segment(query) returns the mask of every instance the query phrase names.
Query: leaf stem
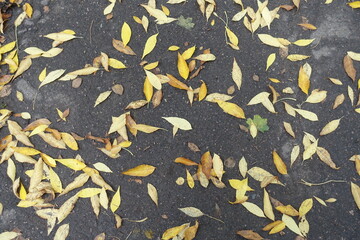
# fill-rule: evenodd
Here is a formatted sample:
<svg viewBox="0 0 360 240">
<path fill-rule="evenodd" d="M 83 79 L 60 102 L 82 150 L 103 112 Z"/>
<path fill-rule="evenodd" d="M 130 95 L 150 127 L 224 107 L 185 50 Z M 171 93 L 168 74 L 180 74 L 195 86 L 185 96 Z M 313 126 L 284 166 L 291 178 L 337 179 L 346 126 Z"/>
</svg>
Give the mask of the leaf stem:
<svg viewBox="0 0 360 240">
<path fill-rule="evenodd" d="M 311 183 L 306 181 L 302 179 L 301 178 L 301 182 L 300 183 L 310 187 L 313 186 L 318 186 L 323 185 L 334 182 L 335 183 L 346 183 L 346 181 L 342 180 L 329 180 L 324 182 L 318 183 Z"/>
<path fill-rule="evenodd" d="M 219 219 L 207 214 L 204 214 L 204 216 L 206 216 L 217 221 L 221 222 L 221 223 L 225 224 L 225 222 Z"/>
</svg>

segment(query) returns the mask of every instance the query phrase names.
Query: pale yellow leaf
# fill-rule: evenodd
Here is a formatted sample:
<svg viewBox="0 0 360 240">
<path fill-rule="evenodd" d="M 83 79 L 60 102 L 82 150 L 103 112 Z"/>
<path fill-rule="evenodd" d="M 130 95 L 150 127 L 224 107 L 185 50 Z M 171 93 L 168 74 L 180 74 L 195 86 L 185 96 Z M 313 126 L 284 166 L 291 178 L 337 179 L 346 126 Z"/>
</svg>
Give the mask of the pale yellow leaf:
<svg viewBox="0 0 360 240">
<path fill-rule="evenodd" d="M 154 203 L 158 206 L 158 196 L 157 189 L 151 184 L 149 183 L 147 184 L 148 194 Z"/>
<path fill-rule="evenodd" d="M 241 203 L 248 211 L 255 215 L 259 217 L 261 217 L 265 218 L 265 216 L 263 210 L 259 207 L 253 203 L 248 202 L 245 202 Z"/>
<path fill-rule="evenodd" d="M 109 97 L 112 92 L 112 91 L 109 90 L 109 91 L 102 92 L 101 95 L 100 93 L 96 100 L 94 106 L 95 107 L 104 101 Z"/>
<path fill-rule="evenodd" d="M 101 162 L 98 162 L 92 165 L 96 168 L 94 169 L 97 169 L 99 171 L 110 173 L 112 173 L 112 171 L 108 166 Z"/>
<path fill-rule="evenodd" d="M 62 132 L 61 135 L 62 140 L 63 140 L 68 147 L 73 150 L 76 151 L 79 149 L 78 146 L 77 142 L 76 141 L 72 135 L 68 133 Z"/>
<path fill-rule="evenodd" d="M 244 179 L 246 176 L 246 174 L 248 170 L 248 165 L 245 158 L 243 157 L 242 157 L 239 162 L 239 169 L 240 173 Z"/>
<path fill-rule="evenodd" d="M 56 232 L 54 238 L 54 240 L 66 240 L 66 238 L 67 238 L 69 234 L 70 228 L 69 224 L 64 224 L 60 226 Z"/>
<path fill-rule="evenodd" d="M 187 177 L 186 177 L 188 185 L 190 188 L 194 188 L 195 183 L 193 178 L 189 171 L 186 169 L 186 173 Z"/>
<path fill-rule="evenodd" d="M 157 90 L 161 90 L 162 86 L 161 82 L 158 76 L 147 70 L 144 70 L 148 79 L 153 87 L 157 89 Z"/>
<path fill-rule="evenodd" d="M 194 59 L 206 62 L 210 61 L 214 61 L 216 59 L 215 55 L 211 54 L 212 53 L 209 53 L 205 54 L 201 54 L 195 57 L 194 58 Z"/>
<path fill-rule="evenodd" d="M 238 88 L 238 90 L 240 90 L 242 83 L 242 72 L 237 62 L 236 61 L 235 57 L 233 61 L 232 74 L 232 78 Z"/>
<path fill-rule="evenodd" d="M 58 223 L 62 222 L 71 212 L 73 209 L 79 197 L 76 195 L 74 195 L 74 196 L 65 201 L 61 207 L 60 207 L 57 215 L 58 221 Z"/>
<path fill-rule="evenodd" d="M 16 173 L 16 165 L 15 165 L 13 160 L 11 158 L 6 161 L 8 161 L 7 172 L 8 177 L 12 180 L 13 183 L 15 181 Z"/>
<path fill-rule="evenodd" d="M 61 193 L 63 191 L 62 184 L 62 183 L 58 175 L 51 167 L 49 167 L 49 171 L 48 178 L 49 176 L 50 183 L 53 189 L 56 193 Z"/>
<path fill-rule="evenodd" d="M 271 203 L 269 195 L 264 187 L 264 195 L 263 199 L 264 211 L 265 216 L 269 218 L 269 219 L 273 221 L 275 220 L 275 216 L 273 210 L 272 204 Z"/>
<path fill-rule="evenodd" d="M 295 145 L 292 150 L 291 153 L 290 159 L 291 159 L 290 167 L 291 167 L 298 157 L 300 153 L 300 147 L 299 145 Z"/>
<path fill-rule="evenodd" d="M 294 109 L 296 113 L 297 113 L 306 119 L 307 119 L 311 121 L 318 121 L 318 116 L 314 113 L 306 110 L 300 109 Z"/>
<path fill-rule="evenodd" d="M 273 53 L 269 55 L 267 59 L 266 70 L 267 71 L 269 67 L 273 64 L 276 59 L 276 53 Z"/>
<path fill-rule="evenodd" d="M 86 164 L 76 159 L 54 159 L 67 167 L 76 171 L 84 169 L 86 166 Z"/>
<path fill-rule="evenodd" d="M 319 90 L 320 89 L 315 89 L 315 91 L 314 89 L 308 97 L 307 96 L 306 102 L 311 103 L 319 103 L 325 100 L 327 96 L 327 91 Z"/>
<path fill-rule="evenodd" d="M 192 130 L 191 124 L 185 119 L 184 118 L 174 117 L 161 117 L 164 119 L 174 126 L 182 130 Z"/>
<path fill-rule="evenodd" d="M 145 45 L 142 57 L 142 59 L 147 55 L 152 52 L 155 47 L 156 46 L 158 33 L 156 34 L 155 34 L 149 37 L 146 42 Z"/>
<path fill-rule="evenodd" d="M 302 234 L 298 226 L 295 221 L 292 217 L 288 216 L 285 214 L 283 214 L 282 219 L 282 220 L 286 225 L 286 227 L 290 229 L 292 231 L 298 235 L 302 236 Z"/>
<path fill-rule="evenodd" d="M 196 218 L 200 217 L 205 215 L 201 210 L 194 207 L 186 207 L 184 208 L 178 208 L 180 211 L 191 217 Z"/>
<path fill-rule="evenodd" d="M 320 136 L 326 135 L 331 133 L 337 129 L 340 123 L 341 118 L 339 119 L 333 120 L 326 124 L 323 128 L 320 133 Z"/>
<path fill-rule="evenodd" d="M 360 61 L 360 53 L 352 52 L 353 51 L 348 51 L 347 54 L 352 60 L 356 61 Z"/>
<path fill-rule="evenodd" d="M 309 58 L 310 56 L 298 54 L 291 54 L 287 56 L 287 59 L 294 62 L 297 61 L 301 61 Z"/>
<path fill-rule="evenodd" d="M 272 35 L 264 34 L 258 34 L 258 36 L 261 42 L 262 42 L 267 45 L 275 47 L 284 47 L 279 41 L 278 39 L 271 36 Z"/>
</svg>

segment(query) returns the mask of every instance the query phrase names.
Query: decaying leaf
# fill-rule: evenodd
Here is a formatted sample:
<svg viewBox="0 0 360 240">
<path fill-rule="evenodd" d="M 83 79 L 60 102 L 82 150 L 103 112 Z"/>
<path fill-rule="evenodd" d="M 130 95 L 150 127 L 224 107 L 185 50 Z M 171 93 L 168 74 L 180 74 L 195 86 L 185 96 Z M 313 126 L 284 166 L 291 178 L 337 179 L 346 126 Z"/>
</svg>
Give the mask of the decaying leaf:
<svg viewBox="0 0 360 240">
<path fill-rule="evenodd" d="M 350 78 L 354 81 L 355 81 L 356 75 L 356 69 L 354 68 L 353 61 L 349 55 L 346 55 L 343 60 L 343 64 L 345 71 Z"/>
<path fill-rule="evenodd" d="M 336 119 L 331 121 L 324 126 L 320 133 L 320 136 L 326 135 L 331 133 L 337 129 L 340 123 L 341 117 L 340 119 Z"/>
<path fill-rule="evenodd" d="M 321 147 L 317 147 L 316 150 L 316 152 L 321 161 L 322 161 L 327 164 L 327 165 L 333 169 L 339 170 L 337 169 L 339 169 L 336 165 L 332 160 L 330 154 L 326 149 Z"/>
<path fill-rule="evenodd" d="M 245 238 L 245 239 L 252 240 L 263 240 L 264 238 L 260 236 L 260 235 L 252 230 L 240 230 L 242 231 L 237 231 L 237 234 Z"/>
</svg>

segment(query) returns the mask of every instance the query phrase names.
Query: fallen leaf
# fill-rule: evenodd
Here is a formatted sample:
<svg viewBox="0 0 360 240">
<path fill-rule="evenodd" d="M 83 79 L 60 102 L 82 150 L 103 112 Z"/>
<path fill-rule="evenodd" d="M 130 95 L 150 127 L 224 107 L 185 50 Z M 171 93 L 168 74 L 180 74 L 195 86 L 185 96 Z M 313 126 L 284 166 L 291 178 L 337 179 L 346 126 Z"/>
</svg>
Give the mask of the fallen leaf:
<svg viewBox="0 0 360 240">
<path fill-rule="evenodd" d="M 321 147 L 317 147 L 316 150 L 316 152 L 321 161 L 322 161 L 327 164 L 327 165 L 333 169 L 337 170 L 340 168 L 336 166 L 336 165 L 332 160 L 330 154 L 326 149 Z"/>
<path fill-rule="evenodd" d="M 337 129 L 340 123 L 341 118 L 337 119 L 331 121 L 324 126 L 320 133 L 320 136 L 326 135 L 331 133 Z"/>
<path fill-rule="evenodd" d="M 238 90 L 240 90 L 242 83 L 242 72 L 237 62 L 236 61 L 235 57 L 233 60 L 232 74 L 232 78 L 238 88 Z"/>
<path fill-rule="evenodd" d="M 152 52 L 155 47 L 156 46 L 158 33 L 156 34 L 155 34 L 149 37 L 146 42 L 145 45 L 142 57 L 141 59 L 142 59 L 147 55 Z"/>
<path fill-rule="evenodd" d="M 194 188 L 195 183 L 193 178 L 189 171 L 186 169 L 186 173 L 187 177 L 186 177 L 188 185 L 191 189 Z"/>
<path fill-rule="evenodd" d="M 118 188 L 113 197 L 110 203 L 110 209 L 114 214 L 115 212 L 119 207 L 121 203 L 120 188 L 120 186 L 118 186 Z"/>
<path fill-rule="evenodd" d="M 300 23 L 302 24 L 297 24 L 300 26 L 306 29 L 311 30 L 315 30 L 318 28 L 313 25 L 308 23 Z"/>
<path fill-rule="evenodd" d="M 112 92 L 113 91 L 106 91 L 101 93 L 100 93 L 95 102 L 94 107 L 95 107 L 104 101 L 109 97 Z"/>
<path fill-rule="evenodd" d="M 120 52 L 125 54 L 127 55 L 131 55 L 133 56 L 137 54 L 128 46 L 125 46 L 123 42 L 119 40 L 113 39 L 112 42 L 113 47 Z"/>
<path fill-rule="evenodd" d="M 67 236 L 68 238 L 69 231 L 70 229 L 69 224 L 64 224 L 60 226 L 56 232 L 54 238 L 54 240 L 66 240 Z"/>
<path fill-rule="evenodd" d="M 124 45 L 125 48 L 130 41 L 132 32 L 130 26 L 125 22 L 124 21 L 121 31 L 121 38 Z"/>
<path fill-rule="evenodd" d="M 274 150 L 272 153 L 273 157 L 273 161 L 275 165 L 277 170 L 278 170 L 278 172 L 284 175 L 288 174 L 287 173 L 287 168 L 285 164 L 276 151 Z"/>
<path fill-rule="evenodd" d="M 282 219 L 282 220 L 286 225 L 286 227 L 290 229 L 292 231 L 298 235 L 302 236 L 301 232 L 298 226 L 295 221 L 292 217 L 288 216 L 285 214 L 283 214 Z"/>
<path fill-rule="evenodd" d="M 154 203 L 158 206 L 158 194 L 157 189 L 151 184 L 149 183 L 147 184 L 148 194 Z"/>
<path fill-rule="evenodd" d="M 310 77 L 306 72 L 303 67 L 304 66 L 301 66 L 299 71 L 298 78 L 298 85 L 302 91 L 307 95 L 310 87 Z"/>
<path fill-rule="evenodd" d="M 313 205 L 313 199 L 311 198 L 304 200 L 301 205 L 299 209 L 299 217 L 302 217 L 306 215 L 311 209 Z"/>
<path fill-rule="evenodd" d="M 269 67 L 273 64 L 276 58 L 276 53 L 273 53 L 269 55 L 267 59 L 266 70 L 267 71 Z"/>
<path fill-rule="evenodd" d="M 240 230 L 242 231 L 237 231 L 237 234 L 245 238 L 245 239 L 252 240 L 263 240 L 264 238 L 262 237 L 257 233 L 251 230 Z"/>
<path fill-rule="evenodd" d="M 225 112 L 235 117 L 245 119 L 245 114 L 242 108 L 240 107 L 234 103 L 227 102 L 223 101 L 217 101 L 218 104 L 224 111 Z"/>
<path fill-rule="evenodd" d="M 260 208 L 256 205 L 253 203 L 248 202 L 245 202 L 241 203 L 248 211 L 255 215 L 259 217 L 261 217 L 265 218 L 264 212 L 263 212 L 261 208 Z"/>
<path fill-rule="evenodd" d="M 185 208 L 177 208 L 181 211 L 187 215 L 194 218 L 197 218 L 205 215 L 202 211 L 194 207 L 187 207 Z"/>
<path fill-rule="evenodd" d="M 162 235 L 161 239 L 163 240 L 167 240 L 172 239 L 175 237 L 182 231 L 189 226 L 188 222 L 187 224 L 185 224 L 171 228 L 167 229 Z"/>
<path fill-rule="evenodd" d="M 351 183 L 351 191 L 355 202 L 359 210 L 360 210 L 360 187 L 356 184 L 352 182 Z"/>
<path fill-rule="evenodd" d="M 151 174 L 155 171 L 155 167 L 150 165 L 143 164 L 133 168 L 132 168 L 121 173 L 125 175 L 132 176 L 145 177 L 150 175 Z"/>
<path fill-rule="evenodd" d="M 275 217 L 269 196 L 269 195 L 264 187 L 264 195 L 263 199 L 264 211 L 265 216 L 269 218 L 270 220 L 274 221 L 275 219 Z"/>
<path fill-rule="evenodd" d="M 299 212 L 294 208 L 290 205 L 285 205 L 287 206 L 277 206 L 276 209 L 277 210 L 280 212 L 289 216 L 299 216 Z"/>
<path fill-rule="evenodd" d="M 356 75 L 356 69 L 354 68 L 353 61 L 349 55 L 346 55 L 343 60 L 343 64 L 345 71 L 350 78 L 354 81 L 355 81 Z"/>
</svg>

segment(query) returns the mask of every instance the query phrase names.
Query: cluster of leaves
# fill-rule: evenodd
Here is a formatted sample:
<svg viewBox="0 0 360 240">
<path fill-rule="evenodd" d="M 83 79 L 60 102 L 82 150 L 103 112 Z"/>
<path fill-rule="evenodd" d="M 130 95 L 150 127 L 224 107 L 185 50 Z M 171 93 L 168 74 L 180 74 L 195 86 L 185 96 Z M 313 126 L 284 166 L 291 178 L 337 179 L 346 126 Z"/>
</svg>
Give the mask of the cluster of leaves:
<svg viewBox="0 0 360 240">
<path fill-rule="evenodd" d="M 165 128 L 136 123 L 130 112 L 125 112 L 117 117 L 113 117 L 107 137 L 97 137 L 90 135 L 82 137 L 74 133 L 67 133 L 50 127 L 51 121 L 45 118 L 35 120 L 23 128 L 15 119 L 19 117 L 32 120 L 31 114 L 27 112 L 15 113 L 6 109 L 0 109 L 0 127 L 7 126 L 9 134 L 1 139 L 0 146 L 2 153 L 0 163 L 7 162 L 7 174 L 13 183 L 13 192 L 19 200 L 18 207 L 35 207 L 37 215 L 47 221 L 48 234 L 72 212 L 79 198 L 86 198 L 90 200 L 94 212 L 97 217 L 101 209 L 113 212 L 116 228 L 121 227 L 123 219 L 117 212 L 122 202 L 120 187 L 114 188 L 102 178 L 101 172 L 112 173 L 112 169 L 102 162 L 96 162 L 91 168 L 79 154 L 72 158 L 53 157 L 35 147 L 31 140 L 33 136 L 40 136 L 50 147 L 79 151 L 78 141 L 92 139 L 105 145 L 98 149 L 111 158 L 119 158 L 121 150 L 132 146 L 131 135 L 137 136 L 138 131 L 149 134 Z M 235 192 L 235 200 L 229 204 L 240 204 L 257 217 L 268 218 L 271 222 L 262 228 L 270 234 L 278 233 L 287 228 L 303 239 L 309 234 L 309 223 L 305 216 L 314 206 L 312 198 L 305 199 L 297 209 L 289 204 L 286 205 L 271 197 L 265 188 L 272 184 L 284 185 L 277 176 L 260 167 L 255 166 L 249 169 L 246 159 L 242 158 L 238 163 L 241 179 L 228 179 L 224 181 L 224 164 L 219 154 L 203 153 L 199 163 L 183 157 L 176 158 L 175 162 L 189 167 L 197 166 L 196 174 L 192 174 L 186 169 L 186 178 L 179 177 L 176 184 L 183 185 L 186 181 L 189 188 L 193 189 L 197 180 L 206 189 L 211 181 L 218 188 L 225 188 L 227 183 Z M 205 101 L 217 104 L 224 112 L 242 121 L 246 119 L 244 110 L 236 103 L 231 102 L 235 88 L 229 94 L 217 93 L 208 93 L 206 82 L 201 80 L 199 86 L 194 89 L 184 81 L 198 77 L 205 64 L 216 60 L 216 56 L 209 50 L 194 46 L 183 49 L 172 44 L 167 51 L 178 52 L 174 57 L 177 61 L 177 73 L 160 74 L 157 68 L 160 61 L 150 62 L 144 60 L 156 48 L 159 32 L 148 37 L 143 48 L 140 65 L 144 74 L 143 94 L 145 99 L 136 100 L 129 103 L 125 110 L 139 109 L 152 101 L 153 107 L 158 107 L 163 97 L 162 87 L 169 86 L 186 93 L 190 103 Z M 30 47 L 23 50 L 27 55 L 20 61 L 18 55 L 17 40 L 0 46 L 0 55 L 6 54 L 1 63 L 7 65 L 9 74 L 1 76 L 0 81 L 2 96 L 9 94 L 10 83 L 30 68 L 34 59 L 42 57 L 49 58 L 58 56 L 64 50 L 58 46 L 68 41 L 78 39 L 74 30 L 67 30 L 48 34 L 43 37 L 53 40 L 51 48 L 44 50 L 37 47 Z M 310 121 L 318 121 L 318 114 L 302 108 L 303 104 L 319 104 L 327 99 L 327 90 L 314 89 L 310 92 L 312 67 L 306 62 L 300 66 L 297 79 L 299 89 L 308 96 L 304 102 L 293 107 L 288 101 L 297 101 L 297 99 L 281 98 L 275 87 L 269 85 L 270 91 L 259 92 L 248 102 L 247 106 L 262 104 L 270 113 L 275 114 L 277 103 L 283 103 L 287 114 L 295 118 L 297 114 Z M 74 88 L 79 87 L 81 83 L 80 77 L 95 74 L 99 71 L 126 70 L 127 66 L 122 61 L 110 57 L 102 51 L 92 62 L 84 67 L 68 72 L 64 69 L 58 69 L 48 72 L 45 67 L 39 75 L 39 89 L 56 81 L 71 81 Z M 260 28 L 267 27 L 269 30 L 272 22 L 279 17 L 278 12 L 282 9 L 289 11 L 300 6 L 300 0 L 293 0 L 293 5 L 281 5 L 271 11 L 268 7 L 268 1 L 260 2 L 256 11 L 250 7 L 245 7 L 241 0 L 233 0 L 242 10 L 233 16 L 232 22 L 243 20 L 244 27 L 253 34 Z M 291 152 L 290 169 L 302 153 L 302 161 L 309 160 L 316 154 L 320 160 L 334 170 L 338 168 L 327 149 L 319 146 L 319 140 L 323 136 L 334 132 L 340 125 L 341 117 L 327 123 L 319 133 L 319 138 L 309 133 L 305 132 L 302 138 L 303 147 L 294 144 Z M 307 60 L 310 56 L 299 54 L 288 54 L 289 45 L 306 47 L 312 44 L 315 39 L 299 39 L 293 42 L 281 37 L 275 37 L 268 34 L 258 34 L 258 39 L 265 45 L 278 48 L 280 57 L 293 62 Z M 170 11 L 165 5 L 158 9 L 155 0 L 149 0 L 147 4 L 141 4 L 157 25 L 168 24 L 176 21 L 180 26 L 190 29 L 194 27 L 191 18 L 170 18 Z M 216 5 L 215 0 L 197 0 L 198 7 L 207 21 L 213 16 L 223 21 L 226 40 L 226 44 L 236 51 L 240 49 L 239 39 L 229 26 L 228 22 L 221 19 L 215 11 Z M 190 240 L 195 238 L 200 224 L 196 221 L 194 225 L 187 223 L 165 230 L 161 239 L 181 239 Z M 118 51 L 128 56 L 138 56 L 130 46 L 132 39 L 132 30 L 129 23 L 123 22 L 120 34 L 121 40 L 113 39 L 113 47 Z M 249 185 L 248 175 L 260 183 L 260 187 L 264 188 L 262 208 L 248 201 L 247 192 L 254 191 Z M 349 50 L 343 60 L 345 72 L 355 84 L 357 75 L 354 61 L 360 61 L 360 54 Z M 263 133 L 269 130 L 266 119 L 256 114 L 253 119 L 247 118 L 248 129 L 252 137 L 256 137 L 258 131 Z M 55 172 L 59 162 L 70 170 L 82 172 L 63 189 L 61 177 Z M 191 131 L 193 126 L 186 119 L 178 117 L 161 117 L 173 126 L 172 133 L 174 137 L 178 130 Z M 156 169 L 154 165 L 141 164 L 123 172 L 123 175 L 142 177 L 150 176 Z M 234 58 L 232 62 L 231 77 L 238 91 L 241 90 L 243 74 L 238 61 Z M 279 174 L 288 175 L 290 170 L 277 151 L 273 150 L 272 155 L 273 163 Z M 96 108 L 113 94 L 123 94 L 123 87 L 117 83 L 111 90 L 100 93 L 94 104 Z M 23 7 L 23 11 L 14 21 L 15 33 L 25 18 L 31 18 L 33 9 L 27 2 Z M 204 216 L 223 222 L 194 207 L 187 207 L 178 209 L 189 217 L 198 218 Z M 17 175 L 16 164 L 31 164 L 32 168 L 24 173 L 30 178 L 27 188 Z M 66 239 L 69 233 L 70 224 L 61 224 L 55 234 L 55 240 Z M 160 199 L 156 187 L 148 182 L 146 191 L 157 207 Z M 360 113 L 360 101 L 355 104 L 355 92 L 349 83 L 347 93 L 355 112 Z M 251 230 L 240 230 L 236 233 L 247 239 L 264 239 L 259 234 Z M 134 21 L 143 26 L 145 33 L 153 20 L 144 15 L 140 18 L 134 15 Z M 360 187 L 351 181 L 351 191 L 356 204 L 360 209 Z M 50 202 L 55 198 L 77 191 L 57 208 Z M 117 0 L 109 0 L 110 4 L 102 12 L 110 19 Z M 271 53 L 266 60 L 266 72 L 277 59 L 277 53 Z M 285 131 L 293 138 L 297 138 L 291 124 L 283 121 Z M 15 232 L 5 232 L 0 234 L 0 239 L 13 239 L 20 234 Z M 332 109 L 339 107 L 345 101 L 345 94 L 340 94 L 336 98 Z M 360 175 L 360 155 L 354 155 L 350 160 L 355 162 L 356 171 Z M 69 109 L 63 111 L 56 109 L 60 118 L 64 122 L 70 113 Z M 333 197 L 323 201 L 320 197 L 314 197 L 323 206 L 336 201 Z M 316 30 L 315 26 L 306 21 L 298 25 L 308 30 Z M 334 85 L 343 85 L 342 81 L 336 78 L 328 78 Z M 359 0 L 347 4 L 353 8 L 360 8 Z M 283 88 L 281 93 L 294 94 L 293 88 Z M 185 0 L 169 0 L 167 4 L 178 4 L 186 2 Z M 23 93 L 17 91 L 16 95 L 19 102 L 24 100 Z M 268 77 L 273 84 L 282 82 L 276 78 Z M 82 188 L 90 180 L 95 187 Z M 273 208 L 283 215 L 278 220 Z M 105 239 L 105 233 L 97 235 L 96 239 Z M 310 186 L 315 185 L 304 180 L 303 184 Z M 144 218 L 135 222 L 142 222 L 148 219 Z M 360 78 L 356 88 L 360 89 Z M 0 215 L 3 208 L 0 203 Z M 211 25 L 216 24 L 213 18 Z M 325 4 L 329 4 L 333 1 L 329 0 Z M 0 29 L 3 30 L 3 20 Z M 298 217 L 298 222 L 292 218 Z"/>
</svg>

